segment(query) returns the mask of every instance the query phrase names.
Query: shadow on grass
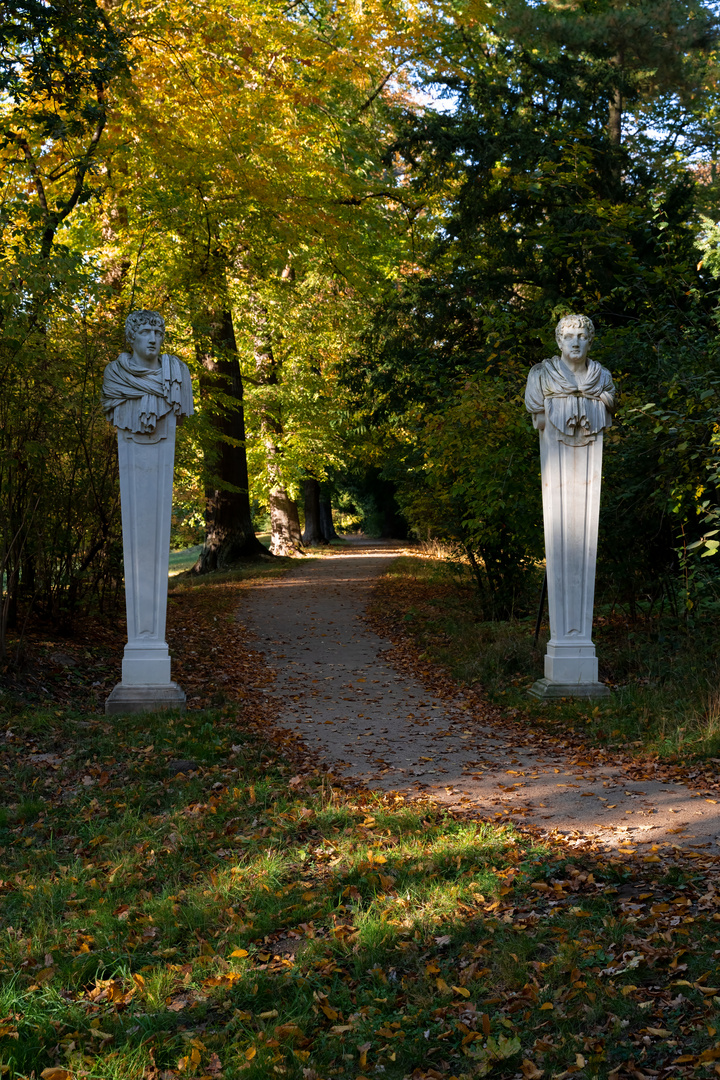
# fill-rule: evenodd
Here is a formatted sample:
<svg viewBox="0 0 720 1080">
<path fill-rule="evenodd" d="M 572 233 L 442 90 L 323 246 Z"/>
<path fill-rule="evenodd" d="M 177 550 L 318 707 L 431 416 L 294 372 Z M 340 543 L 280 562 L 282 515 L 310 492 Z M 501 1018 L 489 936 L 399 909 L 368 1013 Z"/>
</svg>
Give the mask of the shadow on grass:
<svg viewBox="0 0 720 1080">
<path fill-rule="evenodd" d="M 80 1076 L 106 1080 L 287 1076 L 293 1078 L 380 1076 L 391 1078 L 535 1074 L 666 1068 L 680 1045 L 696 1060 L 714 1047 L 707 1020 L 715 1007 L 701 976 L 714 962 L 717 935 L 700 874 L 670 866 L 583 865 L 581 858 L 505 827 L 450 816 L 430 804 L 407 804 L 398 796 L 351 795 L 322 774 L 298 775 L 257 725 L 240 727 L 232 711 L 119 718 L 113 723 L 58 711 L 16 715 L 0 740 L 5 818 L 0 821 L 0 1065 L 3 1077 Z"/>
</svg>

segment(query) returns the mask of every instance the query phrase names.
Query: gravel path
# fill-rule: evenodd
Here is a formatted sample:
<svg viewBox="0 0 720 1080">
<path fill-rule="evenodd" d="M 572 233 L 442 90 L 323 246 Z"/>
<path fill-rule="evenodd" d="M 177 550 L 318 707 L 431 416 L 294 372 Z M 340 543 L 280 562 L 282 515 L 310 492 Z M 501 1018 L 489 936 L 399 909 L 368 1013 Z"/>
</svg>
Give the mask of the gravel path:
<svg viewBox="0 0 720 1080">
<path fill-rule="evenodd" d="M 446 804 L 461 806 L 487 819 L 511 815 L 550 833 L 560 832 L 579 845 L 591 842 L 601 848 L 632 848 L 647 853 L 674 847 L 702 849 L 706 853 L 720 851 L 720 803 L 681 784 L 656 780 L 634 781 L 612 763 L 603 768 L 562 753 L 541 738 L 522 740 L 518 729 L 490 724 L 470 712 L 461 692 L 451 701 L 433 696 L 420 682 L 392 666 L 392 644 L 373 633 L 362 618 L 373 582 L 404 549 L 393 542 L 355 542 L 344 548 L 331 550 L 312 562 L 297 562 L 285 576 L 257 584 L 246 594 L 247 602 L 238 617 L 254 634 L 270 668 L 277 674 L 271 694 L 279 700 L 280 724 L 300 734 L 307 747 L 333 772 L 379 789 L 416 794 L 421 791 Z"/>
</svg>

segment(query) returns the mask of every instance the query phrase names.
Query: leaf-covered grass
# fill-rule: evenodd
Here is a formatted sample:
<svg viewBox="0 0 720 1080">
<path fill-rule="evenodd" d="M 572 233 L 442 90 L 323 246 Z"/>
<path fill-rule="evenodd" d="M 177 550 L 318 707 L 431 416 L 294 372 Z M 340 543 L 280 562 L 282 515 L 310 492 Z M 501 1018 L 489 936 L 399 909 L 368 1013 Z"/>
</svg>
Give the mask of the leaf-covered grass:
<svg viewBox="0 0 720 1080">
<path fill-rule="evenodd" d="M 374 617 L 389 634 L 409 636 L 425 658 L 443 666 L 457 683 L 480 686 L 489 699 L 517 711 L 531 722 L 578 728 L 586 741 L 611 748 L 631 745 L 669 760 L 720 758 L 720 620 L 709 615 L 700 627 L 690 630 L 670 615 L 631 622 L 625 614 L 600 608 L 596 614 L 593 637 L 597 648 L 601 676 L 613 686 L 612 699 L 595 703 L 584 701 L 553 703 L 535 701 L 526 691 L 543 673 L 543 658 L 548 636 L 547 611 L 538 644 L 534 649 L 535 617 L 500 623 L 480 621 L 476 597 L 467 567 L 445 559 L 407 556 L 394 561 L 377 591 Z"/>
<path fill-rule="evenodd" d="M 455 817 L 429 804 L 406 804 L 400 797 L 351 794 L 320 773 L 300 774 L 264 736 L 269 718 L 247 706 L 242 724 L 236 710 L 107 719 L 60 710 L 18 713 L 0 727 L 3 816 L 0 820 L 0 1068 L 4 1077 L 72 1076 L 108 1080 L 285 1076 L 289 1078 L 436 1077 L 598 1075 L 708 1074 L 720 1053 L 716 1032 L 719 935 L 714 890 L 701 859 L 680 868 L 652 854 L 641 864 L 588 864 L 580 851 L 543 845 L 511 828 Z"/>
<path fill-rule="evenodd" d="M 244 591 L 259 579 L 269 579 L 282 575 L 292 563 L 291 559 L 265 558 L 238 561 L 231 569 L 199 576 L 180 571 L 171 579 L 168 597 L 167 638 L 173 662 L 173 675 L 186 691 L 189 708 L 221 706 L 255 692 L 257 678 L 267 681 L 267 673 L 258 654 L 249 647 L 247 634 L 237 620 L 237 610 L 243 601 Z M 59 626 L 37 614 L 8 634 L 9 655 L 0 665 L 0 706 L 10 713 L 36 702 L 41 709 L 55 702 L 58 707 L 103 710 L 105 700 L 118 679 L 126 636 L 124 605 L 121 596 L 107 610 L 87 612 L 70 624 Z"/>
</svg>

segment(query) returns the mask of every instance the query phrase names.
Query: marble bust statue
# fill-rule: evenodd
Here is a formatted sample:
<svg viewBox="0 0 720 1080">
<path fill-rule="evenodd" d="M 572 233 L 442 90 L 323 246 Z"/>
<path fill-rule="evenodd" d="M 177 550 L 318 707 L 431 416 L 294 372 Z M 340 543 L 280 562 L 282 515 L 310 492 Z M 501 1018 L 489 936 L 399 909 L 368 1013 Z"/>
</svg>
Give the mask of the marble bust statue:
<svg viewBox="0 0 720 1080">
<path fill-rule="evenodd" d="M 591 635 L 592 629 L 604 433 L 611 425 L 616 392 L 609 371 L 587 356 L 595 334 L 592 321 L 584 315 L 568 315 L 559 321 L 555 332 L 560 354 L 535 365 L 528 375 L 525 402 L 539 433 L 550 635 L 545 658 L 545 677 L 534 684 L 531 693 L 541 698 L 580 697 L 602 697 L 610 694 L 606 685 L 598 681 L 598 663 Z"/>
<path fill-rule="evenodd" d="M 178 357 L 161 352 L 165 329 L 164 319 L 153 310 L 130 313 L 124 327 L 129 349 L 105 367 L 101 405 L 106 417 L 117 429 L 128 638 L 122 662 L 122 679 L 106 700 L 106 714 L 156 711 L 165 708 L 184 708 L 186 695 L 171 678 L 171 661 L 165 637 L 176 424 L 194 411 L 190 370 Z"/>
<path fill-rule="evenodd" d="M 615 391 L 610 372 L 595 361 L 588 359 L 588 352 L 594 337 L 594 325 L 586 316 L 569 315 L 561 319 L 556 328 L 556 338 L 561 354 L 534 366 L 529 374 L 526 390 L 526 406 L 532 414 L 534 426 L 543 431 L 547 422 L 560 439 L 571 444 L 587 441 L 612 425 Z"/>
<path fill-rule="evenodd" d="M 132 352 L 121 352 L 116 360 L 107 365 L 104 373 L 102 393 L 102 405 L 106 418 L 118 429 L 151 436 L 158 432 L 158 422 L 172 411 L 177 420 L 193 413 L 192 387 L 189 369 L 178 357 L 160 352 L 166 330 L 162 315 L 152 311 L 140 311 L 129 314 L 125 324 L 126 341 Z"/>
</svg>

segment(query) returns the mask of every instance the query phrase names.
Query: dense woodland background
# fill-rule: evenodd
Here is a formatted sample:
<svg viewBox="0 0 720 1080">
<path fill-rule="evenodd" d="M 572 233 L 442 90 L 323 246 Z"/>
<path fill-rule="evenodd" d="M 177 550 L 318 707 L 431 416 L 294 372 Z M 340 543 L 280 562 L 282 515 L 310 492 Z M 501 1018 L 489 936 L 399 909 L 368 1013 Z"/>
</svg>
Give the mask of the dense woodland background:
<svg viewBox="0 0 720 1080">
<path fill-rule="evenodd" d="M 634 620 L 661 612 L 687 626 L 715 617 L 719 600 L 720 456 L 718 336 L 720 98 L 717 5 L 686 0 L 422 0 L 272 1 L 6 0 L 0 20 L 0 560 L 3 583 L 0 650 L 7 661 L 30 613 L 70 631 L 79 613 L 116 606 L 123 584 L 115 437 L 98 407 L 103 367 L 122 348 L 124 316 L 138 307 L 160 310 L 168 323 L 167 348 L 190 364 L 199 411 L 181 432 L 177 455 L 174 543 L 203 545 L 196 573 L 222 569 L 264 551 L 255 533 L 271 529 L 273 553 L 296 553 L 332 537 L 334 525 L 439 540 L 471 561 L 480 618 L 497 621 L 527 614 L 537 605 L 543 554 L 537 438 L 521 401 L 528 368 L 554 351 L 554 323 L 566 311 L 586 312 L 596 323 L 595 357 L 613 371 L 619 391 L 619 417 L 607 440 L 598 601 Z"/>
</svg>

